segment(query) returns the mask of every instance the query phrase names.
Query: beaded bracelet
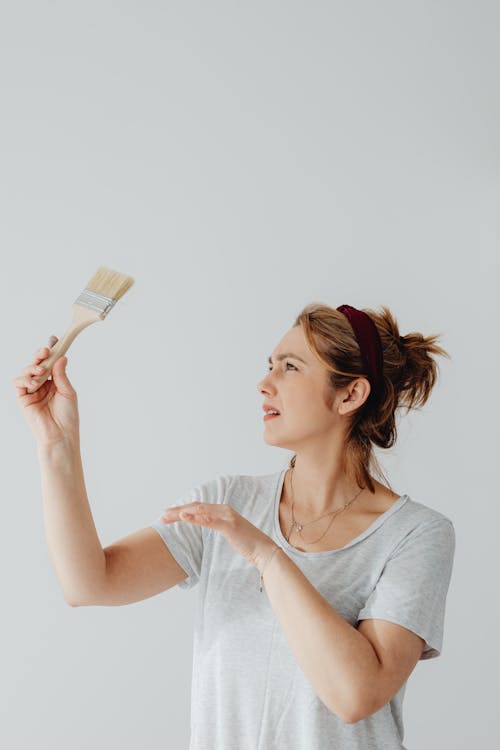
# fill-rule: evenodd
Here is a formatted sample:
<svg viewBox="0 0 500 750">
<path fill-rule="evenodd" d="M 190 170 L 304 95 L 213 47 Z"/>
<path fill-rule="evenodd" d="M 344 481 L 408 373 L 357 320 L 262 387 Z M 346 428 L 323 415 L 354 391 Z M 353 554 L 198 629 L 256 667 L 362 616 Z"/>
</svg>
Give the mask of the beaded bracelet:
<svg viewBox="0 0 500 750">
<path fill-rule="evenodd" d="M 270 561 L 277 550 L 282 549 L 282 551 L 284 551 L 282 547 L 278 546 L 277 545 L 269 557 L 266 561 L 260 574 L 260 592 L 262 592 L 263 574 L 264 570 L 268 563 Z"/>
</svg>

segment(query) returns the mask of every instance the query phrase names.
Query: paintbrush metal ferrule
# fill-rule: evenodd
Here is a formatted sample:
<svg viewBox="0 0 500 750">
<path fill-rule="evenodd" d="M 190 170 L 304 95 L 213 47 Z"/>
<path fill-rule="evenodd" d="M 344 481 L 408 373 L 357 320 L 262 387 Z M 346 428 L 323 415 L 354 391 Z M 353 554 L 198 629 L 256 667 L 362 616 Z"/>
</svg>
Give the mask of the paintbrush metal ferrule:
<svg viewBox="0 0 500 750">
<path fill-rule="evenodd" d="M 85 288 L 76 299 L 74 304 L 82 305 L 99 313 L 104 317 L 107 315 L 115 304 L 117 300 L 97 293 L 87 288 Z"/>
</svg>

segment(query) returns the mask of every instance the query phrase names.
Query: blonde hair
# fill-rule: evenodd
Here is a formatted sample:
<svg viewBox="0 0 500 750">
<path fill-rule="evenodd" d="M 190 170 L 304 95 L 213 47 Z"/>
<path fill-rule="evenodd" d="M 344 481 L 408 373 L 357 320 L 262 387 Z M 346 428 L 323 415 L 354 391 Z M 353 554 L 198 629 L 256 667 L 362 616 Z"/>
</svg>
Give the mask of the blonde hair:
<svg viewBox="0 0 500 750">
<path fill-rule="evenodd" d="M 439 355 L 451 359 L 450 355 L 436 343 L 441 334 L 425 336 L 415 331 L 400 337 L 397 321 L 386 306 L 381 306 L 378 311 L 365 308 L 358 308 L 370 316 L 379 334 L 383 352 L 383 373 L 381 389 L 377 396 L 371 392 L 361 407 L 349 417 L 343 470 L 352 472 L 359 486 L 366 487 L 374 494 L 375 487 L 369 473 L 373 471 L 389 485 L 373 452 L 373 445 L 389 449 L 397 440 L 396 409 L 406 407 L 406 414 L 412 408 L 419 409 L 426 403 L 438 377 L 438 365 L 432 355 Z M 311 350 L 330 374 L 325 395 L 326 406 L 331 407 L 335 393 L 358 377 L 368 377 L 363 364 L 358 343 L 348 318 L 340 311 L 320 303 L 312 303 L 303 308 L 295 320 L 293 327 L 301 325 Z M 294 466 L 296 459 L 296 454 L 290 459 L 290 467 Z"/>
</svg>

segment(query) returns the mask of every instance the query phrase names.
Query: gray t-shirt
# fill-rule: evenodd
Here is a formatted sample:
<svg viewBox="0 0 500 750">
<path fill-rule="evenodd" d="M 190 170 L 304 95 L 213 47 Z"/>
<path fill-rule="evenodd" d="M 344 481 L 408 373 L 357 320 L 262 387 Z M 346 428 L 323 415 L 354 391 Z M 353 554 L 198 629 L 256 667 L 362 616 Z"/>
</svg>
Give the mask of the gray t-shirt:
<svg viewBox="0 0 500 750">
<path fill-rule="evenodd" d="M 199 585 L 194 628 L 190 750 L 368 750 L 405 750 L 402 710 L 406 682 L 390 702 L 370 716 L 353 724 L 345 723 L 320 700 L 293 655 L 265 591 L 259 592 L 259 570 L 237 553 L 218 531 L 181 521 L 164 524 L 160 516 L 150 525 L 157 530 L 188 577 L 177 585 L 186 589 Z M 380 618 L 402 625 L 426 640 L 421 660 L 437 657 L 441 653 L 446 600 L 453 564 L 456 537 L 452 521 L 440 512 L 403 495 L 365 530 L 340 549 L 320 552 L 302 552 L 288 544 L 280 528 L 278 511 L 286 467 L 268 475 L 220 475 L 193 488 L 170 506 L 199 501 L 205 503 L 227 503 L 274 540 L 283 549 L 325 599 L 355 628 L 361 619 Z"/>
</svg>

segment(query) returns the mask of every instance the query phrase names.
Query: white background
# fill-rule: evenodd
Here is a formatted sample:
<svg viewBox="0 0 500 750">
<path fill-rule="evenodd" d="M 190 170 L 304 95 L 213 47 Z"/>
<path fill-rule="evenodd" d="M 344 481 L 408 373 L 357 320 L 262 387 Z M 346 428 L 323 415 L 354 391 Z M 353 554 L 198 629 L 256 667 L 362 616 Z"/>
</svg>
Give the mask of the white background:
<svg viewBox="0 0 500 750">
<path fill-rule="evenodd" d="M 377 453 L 394 489 L 449 515 L 458 537 L 441 658 L 417 663 L 405 697 L 405 745 L 410 749 L 493 747 L 498 740 L 497 704 L 498 588 L 499 309 L 500 7 L 497 2 L 169 2 L 6 2 L 1 4 L 0 45 L 0 241 L 3 263 L 0 300 L 4 350 L 1 358 L 2 656 L 0 744 L 10 750 L 188 748 L 192 629 L 196 592 L 176 589 L 127 607 L 68 607 L 48 557 L 44 533 L 36 445 L 17 404 L 13 380 L 52 333 L 61 337 L 70 321 L 71 305 L 100 265 L 134 276 L 135 283 L 104 322 L 85 329 L 69 350 L 68 374 L 78 393 L 86 486 L 102 546 L 145 526 L 190 488 L 221 473 L 265 473 L 278 470 L 292 454 L 264 443 L 259 381 L 266 372 L 268 356 L 304 305 L 313 301 L 375 309 L 384 303 L 394 312 L 402 332 L 439 333 L 452 361 L 439 358 L 440 378 L 425 408 L 402 418 L 396 447 Z"/>
</svg>

